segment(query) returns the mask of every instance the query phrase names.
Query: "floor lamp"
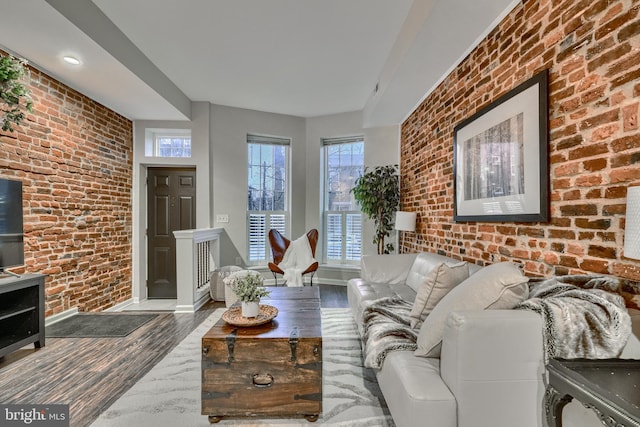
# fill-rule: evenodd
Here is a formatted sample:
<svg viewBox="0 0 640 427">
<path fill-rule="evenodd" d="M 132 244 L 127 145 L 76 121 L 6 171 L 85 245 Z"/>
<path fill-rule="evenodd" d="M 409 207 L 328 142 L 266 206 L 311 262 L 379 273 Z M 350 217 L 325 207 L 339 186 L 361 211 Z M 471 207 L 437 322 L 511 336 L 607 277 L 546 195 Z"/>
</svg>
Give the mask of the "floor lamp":
<svg viewBox="0 0 640 427">
<path fill-rule="evenodd" d="M 640 186 L 633 187 L 629 187 L 627 191 L 626 217 L 625 222 L 624 255 L 624 257 L 634 259 L 640 259 Z"/>
<path fill-rule="evenodd" d="M 400 232 L 401 232 L 401 248 L 404 243 L 404 232 L 415 232 L 416 216 L 418 215 L 414 212 L 397 211 L 396 215 L 394 228 Z"/>
</svg>

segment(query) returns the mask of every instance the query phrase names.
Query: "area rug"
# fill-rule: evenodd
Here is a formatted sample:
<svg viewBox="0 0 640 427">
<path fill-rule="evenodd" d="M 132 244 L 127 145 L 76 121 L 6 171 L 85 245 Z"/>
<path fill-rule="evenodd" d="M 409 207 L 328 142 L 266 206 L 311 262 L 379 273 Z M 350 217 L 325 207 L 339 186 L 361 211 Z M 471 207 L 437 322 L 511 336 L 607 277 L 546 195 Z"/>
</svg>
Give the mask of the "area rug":
<svg viewBox="0 0 640 427">
<path fill-rule="evenodd" d="M 253 420 L 224 419 L 216 425 L 261 426 L 312 426 L 316 425 L 331 426 L 395 426 L 377 384 L 374 372 L 363 367 L 361 349 L 356 327 L 348 309 L 332 309 L 322 309 L 323 353 L 323 412 L 317 422 L 311 424 L 304 419 Z M 210 427 L 207 416 L 201 415 L 201 337 L 220 317 L 225 309 L 218 309 L 139 381 L 112 405 L 93 423 L 91 427 L 143 427 L 147 426 L 174 427 Z"/>
<path fill-rule="evenodd" d="M 90 314 L 80 313 L 45 327 L 45 337 L 68 338 L 92 338 L 115 337 L 123 337 L 128 335 L 135 330 L 157 316 L 157 314 L 133 314 L 111 313 Z"/>
</svg>

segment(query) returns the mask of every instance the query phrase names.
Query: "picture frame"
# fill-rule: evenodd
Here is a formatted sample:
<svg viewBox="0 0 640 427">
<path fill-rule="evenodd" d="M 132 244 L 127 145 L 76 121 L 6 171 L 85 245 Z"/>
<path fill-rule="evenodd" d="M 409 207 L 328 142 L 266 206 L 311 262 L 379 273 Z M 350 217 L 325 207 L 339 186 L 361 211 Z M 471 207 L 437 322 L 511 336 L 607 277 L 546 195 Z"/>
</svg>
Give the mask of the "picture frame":
<svg viewBox="0 0 640 427">
<path fill-rule="evenodd" d="M 459 124 L 454 129 L 454 222 L 472 221 L 493 222 L 549 222 L 548 115 L 548 69 L 537 74 Z"/>
</svg>

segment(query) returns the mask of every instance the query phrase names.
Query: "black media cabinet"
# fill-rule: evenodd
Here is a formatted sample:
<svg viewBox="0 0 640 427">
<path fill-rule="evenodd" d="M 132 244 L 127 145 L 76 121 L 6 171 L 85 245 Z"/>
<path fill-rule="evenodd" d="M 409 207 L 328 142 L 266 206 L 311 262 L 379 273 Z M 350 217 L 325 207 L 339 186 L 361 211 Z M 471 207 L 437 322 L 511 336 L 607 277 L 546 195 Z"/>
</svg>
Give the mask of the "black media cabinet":
<svg viewBox="0 0 640 427">
<path fill-rule="evenodd" d="M 0 278 L 0 358 L 28 344 L 34 343 L 35 348 L 39 348 L 45 345 L 44 308 L 44 289 L 45 275 L 35 274 L 25 274 L 17 277 Z"/>
</svg>

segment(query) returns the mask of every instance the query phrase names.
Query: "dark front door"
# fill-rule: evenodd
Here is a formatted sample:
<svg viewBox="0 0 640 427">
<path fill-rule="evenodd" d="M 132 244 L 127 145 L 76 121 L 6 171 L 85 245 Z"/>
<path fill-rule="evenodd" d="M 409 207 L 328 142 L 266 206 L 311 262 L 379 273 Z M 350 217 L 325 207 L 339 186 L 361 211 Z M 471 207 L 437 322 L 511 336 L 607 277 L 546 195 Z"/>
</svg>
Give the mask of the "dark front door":
<svg viewBox="0 0 640 427">
<path fill-rule="evenodd" d="M 148 232 L 148 298 L 177 298 L 176 269 L 176 244 L 173 230 L 195 229 L 196 210 L 195 195 L 195 169 L 155 168 L 148 168 Z"/>
</svg>

